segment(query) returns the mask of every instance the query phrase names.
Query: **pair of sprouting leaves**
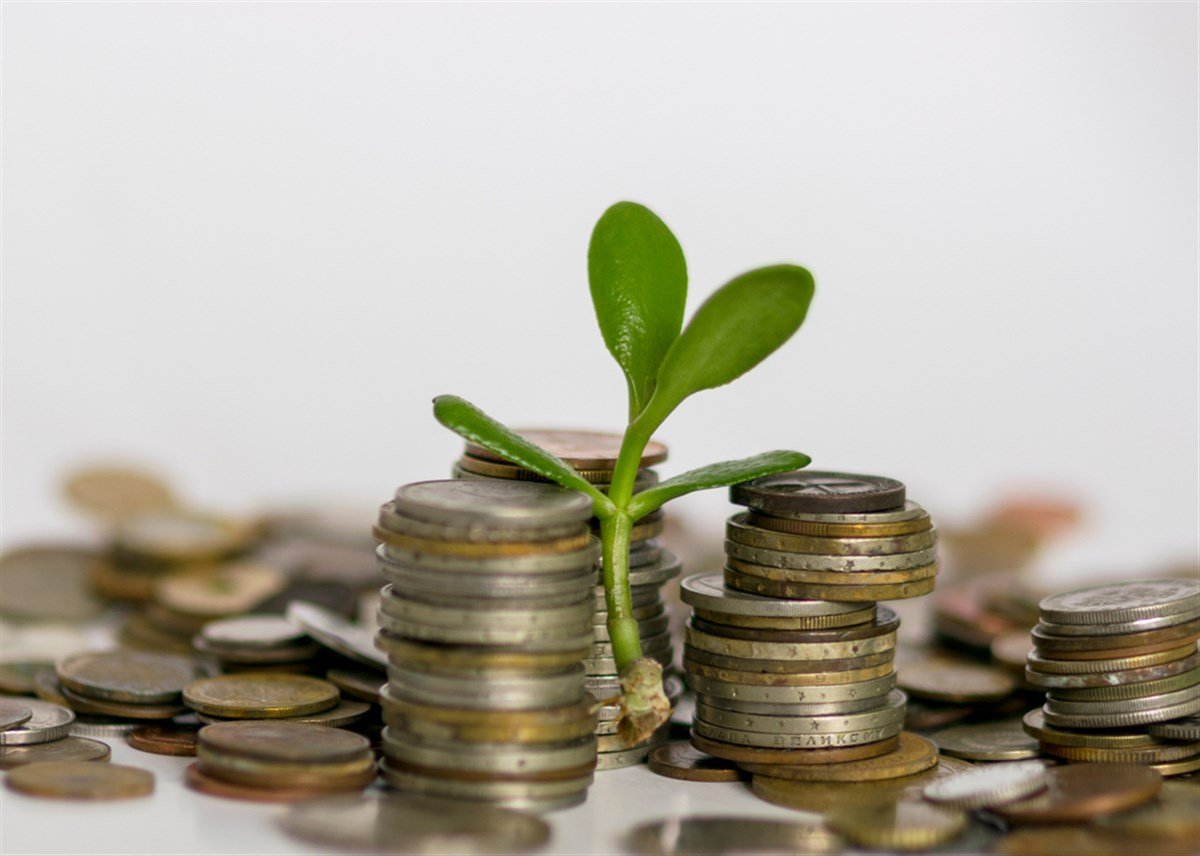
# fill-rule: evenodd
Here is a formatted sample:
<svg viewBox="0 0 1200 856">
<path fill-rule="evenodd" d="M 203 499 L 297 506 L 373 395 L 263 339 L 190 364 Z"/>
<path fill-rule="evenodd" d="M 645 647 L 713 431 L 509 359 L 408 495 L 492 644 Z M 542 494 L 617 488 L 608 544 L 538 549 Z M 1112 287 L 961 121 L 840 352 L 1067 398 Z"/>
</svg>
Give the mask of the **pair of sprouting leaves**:
<svg viewBox="0 0 1200 856">
<path fill-rule="evenodd" d="M 748 371 L 788 340 L 803 322 L 814 291 L 813 277 L 806 269 L 792 265 L 768 266 L 740 275 L 712 294 L 683 329 L 688 274 L 682 249 L 667 225 L 645 206 L 620 201 L 605 212 L 593 231 L 588 257 L 590 291 L 604 342 L 624 373 L 628 387 L 629 425 L 609 496 L 604 495 L 564 461 L 519 436 L 459 397 L 441 396 L 435 399 L 435 415 L 442 423 L 464 437 L 552 481 L 590 495 L 601 519 L 623 512 L 634 521 L 676 497 L 696 490 L 726 486 L 765 475 L 806 466 L 811 459 L 798 452 L 776 451 L 698 468 L 631 496 L 632 472 L 620 477 L 621 470 L 636 469 L 647 441 L 672 411 L 691 394 L 728 383 Z M 630 485 L 625 496 L 616 485 Z"/>
</svg>

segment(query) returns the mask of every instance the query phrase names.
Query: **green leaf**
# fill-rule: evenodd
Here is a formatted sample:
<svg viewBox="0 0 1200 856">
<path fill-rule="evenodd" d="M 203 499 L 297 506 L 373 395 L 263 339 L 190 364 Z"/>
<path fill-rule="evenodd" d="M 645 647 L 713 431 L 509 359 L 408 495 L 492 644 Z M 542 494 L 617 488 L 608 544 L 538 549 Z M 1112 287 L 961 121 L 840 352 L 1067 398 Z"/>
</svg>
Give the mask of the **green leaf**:
<svg viewBox="0 0 1200 856">
<path fill-rule="evenodd" d="M 653 397 L 641 416 L 643 430 L 650 433 L 687 397 L 698 391 L 724 385 L 748 371 L 777 349 L 793 335 L 803 322 L 814 292 L 813 278 L 805 268 L 792 265 L 777 265 L 754 270 L 737 277 L 718 290 L 701 305 L 663 359 Z"/>
<path fill-rule="evenodd" d="M 464 399 L 451 395 L 443 395 L 434 398 L 434 414 L 439 422 L 466 439 L 483 447 L 526 469 L 530 470 L 564 487 L 585 493 L 593 500 L 597 515 L 609 516 L 613 509 L 612 502 L 563 460 L 539 447 L 490 417 Z"/>
<path fill-rule="evenodd" d="M 636 520 L 658 508 L 669 500 L 695 491 L 732 485 L 770 474 L 803 468 L 811 462 L 811 458 L 805 454 L 793 451 L 777 450 L 742 459 L 717 463 L 698 468 L 666 480 L 634 496 L 629 507 L 630 516 Z"/>
<path fill-rule="evenodd" d="M 604 343 L 625 374 L 629 392 L 630 422 L 640 413 L 651 396 L 663 357 L 677 338 L 682 325 L 687 289 L 686 263 L 679 243 L 665 223 L 646 207 L 632 202 L 617 202 L 602 215 L 593 231 L 588 252 L 589 287 Z"/>
</svg>

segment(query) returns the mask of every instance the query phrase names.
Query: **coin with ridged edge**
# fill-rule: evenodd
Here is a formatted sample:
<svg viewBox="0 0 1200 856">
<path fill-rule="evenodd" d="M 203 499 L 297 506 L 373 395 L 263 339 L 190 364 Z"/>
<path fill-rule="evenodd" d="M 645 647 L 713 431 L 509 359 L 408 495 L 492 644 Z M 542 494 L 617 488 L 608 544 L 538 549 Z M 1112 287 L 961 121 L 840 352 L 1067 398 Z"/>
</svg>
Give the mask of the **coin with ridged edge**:
<svg viewBox="0 0 1200 856">
<path fill-rule="evenodd" d="M 1042 618 L 1051 622 L 1065 624 L 1107 624 L 1131 621 L 1200 608 L 1200 579 L 1172 579 L 1166 580 L 1130 582 L 1090 587 L 1049 596 L 1038 603 Z"/>
<path fill-rule="evenodd" d="M 862 613 L 864 606 L 857 602 L 833 602 L 820 600 L 804 601 L 787 601 L 751 595 L 725 587 L 720 573 L 703 573 L 689 576 L 680 582 L 680 598 L 686 603 L 696 608 L 707 609 L 713 612 L 759 617 L 820 618 Z"/>
<path fill-rule="evenodd" d="M 648 757 L 648 766 L 651 771 L 664 777 L 701 782 L 732 782 L 740 780 L 741 775 L 737 767 L 731 762 L 702 753 L 685 741 L 675 741 L 663 745 L 653 750 Z"/>
<path fill-rule="evenodd" d="M 1128 665 L 1122 660 L 1119 668 L 1084 673 L 1064 674 L 1051 674 L 1040 670 L 1045 667 L 1036 654 L 1030 654 L 1025 674 L 1026 680 L 1033 685 L 1051 690 L 1079 688 L 1102 688 L 1141 683 L 1175 676 L 1200 667 L 1200 655 L 1193 649 L 1176 658 L 1173 652 L 1166 661 L 1161 660 L 1161 655 L 1150 655 L 1156 662 Z M 1078 666 L 1083 665 L 1092 666 L 1097 661 L 1078 661 L 1070 665 Z M 1132 658 L 1139 660 L 1147 658 Z"/>
<path fill-rule="evenodd" d="M 798 470 L 764 476 L 730 487 L 730 500 L 733 504 L 748 506 L 757 511 L 785 516 L 796 513 L 847 513 L 858 514 L 892 510 L 905 505 L 905 488 L 901 482 L 886 477 L 821 471 Z"/>
<path fill-rule="evenodd" d="M 199 676 L 201 671 L 193 660 L 184 657 L 125 651 L 89 652 L 67 657 L 58 663 L 57 673 L 63 687 L 82 695 L 97 699 L 134 704 L 166 704 L 177 702 L 185 685 Z"/>
<path fill-rule="evenodd" d="M 779 716 L 733 712 L 711 707 L 701 702 L 696 703 L 695 720 L 716 727 L 767 735 L 783 735 L 789 738 L 794 735 L 825 735 L 868 730 L 892 725 L 903 721 L 906 698 L 902 691 L 893 691 L 879 707 L 865 711 L 847 714 Z"/>
<path fill-rule="evenodd" d="M 0 747 L 0 770 L 8 770 L 28 764 L 56 761 L 72 761 L 105 762 L 110 758 L 111 750 L 107 744 L 93 739 L 78 737 L 67 737 L 62 739 L 40 744 Z"/>
<path fill-rule="evenodd" d="M 1046 789 L 1047 771 L 1046 762 L 1029 760 L 1026 761 L 1000 762 L 978 767 L 962 774 L 932 783 L 924 790 L 924 797 L 936 803 L 961 808 L 976 808 L 993 807 L 1016 801 Z"/>
<path fill-rule="evenodd" d="M 1151 724 L 1147 730 L 1153 736 L 1170 740 L 1177 740 L 1200 741 L 1200 714 L 1195 714 L 1175 720 Z"/>
<path fill-rule="evenodd" d="M 889 671 L 875 677 L 854 683 L 830 685 L 792 686 L 750 685 L 713 678 L 690 672 L 686 677 L 688 686 L 695 691 L 721 698 L 740 700 L 753 703 L 782 704 L 788 705 L 821 704 L 868 698 L 879 698 L 887 695 L 895 685 L 895 674 Z"/>
<path fill-rule="evenodd" d="M 76 715 L 69 709 L 60 705 L 35 699 L 21 699 L 23 710 L 29 711 L 30 716 L 16 727 L 0 731 L 0 746 L 24 745 L 44 743 L 67 737 Z M 0 702 L 10 701 L 5 699 Z"/>
<path fill-rule="evenodd" d="M 740 591 L 780 598 L 815 599 L 826 599 L 840 601 L 873 601 L 905 599 L 928 594 L 934 590 L 936 577 L 930 576 L 906 583 L 874 585 L 847 580 L 847 584 L 835 585 L 812 583 L 786 582 L 747 575 L 728 568 L 724 571 L 726 584 Z"/>
<path fill-rule="evenodd" d="M 293 717 L 317 713 L 335 706 L 340 695 L 336 687 L 326 681 L 301 675 L 273 672 L 249 672 L 193 681 L 184 688 L 183 695 L 185 703 L 194 710 L 216 716 L 245 719 Z"/>
<path fill-rule="evenodd" d="M 36 797 L 82 800 L 112 800 L 148 796 L 154 791 L 154 775 L 148 771 L 129 766 L 83 762 L 54 761 L 27 765 L 11 771 L 6 777 L 6 784 L 12 790 Z"/>
<path fill-rule="evenodd" d="M 481 523 L 513 528 L 545 526 L 586 520 L 592 515 L 592 501 L 584 494 L 554 486 L 524 482 L 475 479 L 454 479 L 411 483 L 398 489 L 393 500 L 396 511 L 416 519 L 437 523 Z"/>
<path fill-rule="evenodd" d="M 908 732 L 902 732 L 899 737 L 899 744 L 894 751 L 871 758 L 826 765 L 791 765 L 745 762 L 740 766 L 756 775 L 799 781 L 826 782 L 862 782 L 901 778 L 914 775 L 938 765 L 938 747 L 927 739 Z"/>
<path fill-rule="evenodd" d="M 1039 742 L 1025 731 L 1022 720 L 1017 718 L 997 721 L 957 725 L 934 732 L 931 737 L 943 754 L 964 759 L 978 761 L 1002 761 L 1035 758 L 1040 754 Z"/>
<path fill-rule="evenodd" d="M 778 517 L 750 511 L 747 517 L 748 524 L 771 531 L 816 537 L 863 538 L 895 537 L 920 533 L 932 529 L 932 522 L 927 512 L 914 502 L 909 501 L 902 512 L 885 512 L 868 515 L 796 515 L 792 517 Z"/>
<path fill-rule="evenodd" d="M 1138 764 L 1082 763 L 1050 768 L 1046 774 L 1047 789 L 1027 799 L 995 807 L 994 811 L 1013 824 L 1081 823 L 1099 817 L 1131 809 L 1150 801 L 1157 795 L 1162 785 L 1162 777 L 1154 770 Z"/>
</svg>

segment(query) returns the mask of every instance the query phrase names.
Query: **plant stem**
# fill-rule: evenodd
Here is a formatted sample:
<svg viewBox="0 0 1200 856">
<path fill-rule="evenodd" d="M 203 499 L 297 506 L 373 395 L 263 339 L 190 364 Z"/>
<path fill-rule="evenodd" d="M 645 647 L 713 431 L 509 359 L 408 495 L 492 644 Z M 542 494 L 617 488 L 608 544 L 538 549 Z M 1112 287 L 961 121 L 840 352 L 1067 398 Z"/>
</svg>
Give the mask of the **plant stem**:
<svg viewBox="0 0 1200 856">
<path fill-rule="evenodd" d="M 642 656 L 638 623 L 633 617 L 629 581 L 629 547 L 633 521 L 624 511 L 620 510 L 601 522 L 601 530 L 607 625 L 614 656 L 619 670 Z"/>
</svg>

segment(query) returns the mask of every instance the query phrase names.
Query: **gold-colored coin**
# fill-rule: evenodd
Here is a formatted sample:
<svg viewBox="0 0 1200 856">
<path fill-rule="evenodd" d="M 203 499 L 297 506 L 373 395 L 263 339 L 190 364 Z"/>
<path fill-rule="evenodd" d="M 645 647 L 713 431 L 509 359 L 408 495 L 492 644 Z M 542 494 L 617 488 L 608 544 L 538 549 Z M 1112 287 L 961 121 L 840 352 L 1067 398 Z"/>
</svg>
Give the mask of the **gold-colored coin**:
<svg viewBox="0 0 1200 856">
<path fill-rule="evenodd" d="M 705 678 L 732 684 L 743 684 L 757 686 L 820 686 L 858 683 L 891 674 L 894 666 L 890 661 L 874 667 L 842 671 L 788 674 L 769 674 L 725 669 L 709 666 L 691 661 L 686 661 L 685 666 L 689 674 L 693 673 Z"/>
<path fill-rule="evenodd" d="M 723 656 L 751 659 L 790 660 L 849 659 L 887 652 L 895 649 L 896 635 L 895 631 L 880 636 L 843 642 L 819 642 L 815 643 L 758 641 L 716 636 L 688 626 L 685 630 L 687 644 L 694 648 Z"/>
<path fill-rule="evenodd" d="M 974 766 L 958 759 L 942 757 L 935 766 L 915 774 L 896 778 L 864 781 L 831 782 L 801 781 L 757 774 L 753 776 L 752 789 L 756 795 L 768 802 L 798 810 L 825 814 L 840 808 L 893 803 L 901 798 L 920 799 L 925 786 L 932 782 L 970 770 Z"/>
<path fill-rule="evenodd" d="M 590 544 L 594 536 L 586 531 L 578 535 L 543 541 L 503 542 L 458 542 L 424 539 L 392 532 L 376 526 L 372 528 L 376 539 L 391 546 L 417 553 L 458 557 L 489 558 L 566 553 L 582 550 Z"/>
<path fill-rule="evenodd" d="M 124 467 L 95 467 L 73 471 L 63 483 L 63 492 L 70 503 L 84 513 L 110 522 L 119 521 L 143 514 L 166 511 L 176 507 L 177 502 L 169 487 L 152 474 Z"/>
<path fill-rule="evenodd" d="M 64 799 L 95 800 L 125 799 L 150 795 L 154 789 L 154 775 L 148 771 L 129 766 L 65 761 L 50 761 L 23 766 L 9 772 L 6 778 L 9 789 L 34 796 Z"/>
<path fill-rule="evenodd" d="M 744 575 L 726 569 L 725 582 L 729 587 L 749 593 L 781 598 L 826 600 L 849 602 L 859 602 L 904 599 L 926 595 L 934 590 L 936 577 L 930 577 L 913 582 L 893 585 L 825 585 L 810 583 L 785 582 Z"/>
<path fill-rule="evenodd" d="M 277 786 L 268 788 L 243 785 L 227 781 L 204 773 L 196 762 L 186 768 L 184 772 L 184 783 L 191 789 L 215 796 L 248 801 L 273 803 L 305 801 L 332 793 L 362 790 L 369 782 L 364 775 L 360 780 L 340 780 L 328 784 L 286 787 Z"/>
<path fill-rule="evenodd" d="M 887 523 L 844 523 L 776 517 L 753 511 L 747 513 L 747 523 L 755 527 L 788 534 L 832 538 L 887 538 L 910 535 L 930 530 L 932 522 L 927 512 L 923 511 L 912 519 Z"/>
<path fill-rule="evenodd" d="M 62 686 L 71 691 L 91 698 L 136 704 L 168 704 L 179 700 L 183 687 L 202 672 L 190 658 L 125 651 L 82 652 L 65 658 L 58 663 L 57 674 Z"/>
<path fill-rule="evenodd" d="M 1139 836 L 1122 831 L 1092 826 L 1062 826 L 1024 829 L 1009 834 L 997 841 L 996 852 L 1000 856 L 1059 856 L 1079 854 L 1090 856 L 1190 856 L 1195 853 L 1194 843 L 1167 838 Z"/>
<path fill-rule="evenodd" d="M 278 762 L 223 754 L 205 746 L 199 746 L 196 755 L 199 767 L 205 773 L 234 783 L 257 787 L 290 787 L 316 786 L 335 783 L 356 784 L 365 778 L 368 784 L 374 777 L 375 759 L 373 753 L 365 750 L 357 757 L 349 761 L 307 764 L 292 762 Z"/>
<path fill-rule="evenodd" d="M 899 736 L 895 735 L 876 741 L 829 748 L 803 748 L 799 749 L 750 746 L 724 742 L 693 732 L 690 741 L 700 751 L 710 755 L 732 761 L 740 765 L 745 763 L 789 765 L 793 764 L 810 765 L 823 765 L 836 764 L 879 756 L 894 751 L 899 743 Z"/>
<path fill-rule="evenodd" d="M 357 762 L 370 750 L 370 744 L 366 737 L 341 729 L 276 720 L 272 721 L 242 721 L 213 724 L 201 729 L 198 735 L 199 745 L 226 757 L 244 757 L 273 763 L 311 765 Z"/>
<path fill-rule="evenodd" d="M 127 719 L 154 720 L 169 719 L 184 712 L 186 708 L 179 704 L 140 704 L 116 702 L 82 696 L 59 684 L 58 691 L 67 706 L 78 713 L 115 717 Z"/>
<path fill-rule="evenodd" d="M 523 428 L 515 430 L 520 436 L 568 463 L 574 468 L 611 471 L 616 465 L 623 439 L 622 435 L 608 432 L 553 429 Z M 666 446 L 655 440 L 650 440 L 645 447 L 639 465 L 642 469 L 666 461 L 668 452 Z M 464 452 L 474 457 L 507 464 L 511 464 L 492 451 L 473 443 L 468 443 Z"/>
<path fill-rule="evenodd" d="M 780 765 L 743 763 L 742 767 L 752 773 L 773 778 L 818 782 L 863 782 L 910 777 L 938 765 L 938 749 L 931 741 L 909 732 L 900 732 L 898 746 L 894 751 L 871 758 L 821 766 Z"/>
<path fill-rule="evenodd" d="M 384 702 L 384 720 L 390 726 L 394 725 L 418 737 L 470 743 L 538 743 L 565 742 L 578 739 L 592 733 L 596 726 L 596 716 L 589 702 L 555 708 L 523 711 L 506 711 L 440 707 L 409 702 L 389 695 Z"/>
<path fill-rule="evenodd" d="M 1002 700 L 1013 694 L 1017 688 L 1016 683 L 1010 675 L 997 669 L 968 661 L 959 661 L 946 658 L 906 661 L 897 667 L 897 685 L 914 697 L 936 701 L 959 703 L 989 702 Z"/>
<path fill-rule="evenodd" d="M 1158 772 L 1164 777 L 1182 776 L 1200 770 L 1200 754 L 1191 758 L 1170 762 L 1157 763 L 1146 765 Z"/>
<path fill-rule="evenodd" d="M 1191 658 L 1197 653 L 1195 642 L 1161 651 L 1101 660 L 1070 660 L 1045 658 L 1035 651 L 1028 656 L 1027 675 L 1031 683 L 1048 686 L 1047 682 L 1039 682 L 1039 675 L 1104 675 L 1112 672 L 1136 670 Z"/>
<path fill-rule="evenodd" d="M 1057 746 L 1047 743 L 1042 743 L 1040 751 L 1055 757 L 1078 762 L 1109 763 L 1158 764 L 1187 760 L 1200 754 L 1200 743 L 1185 743 L 1181 744 L 1163 743 L 1156 746 L 1137 749 L 1102 749 L 1083 747 Z"/>
<path fill-rule="evenodd" d="M 250 562 L 236 562 L 210 566 L 194 566 L 166 576 L 155 585 L 154 595 L 158 603 L 186 617 L 218 618 L 248 613 L 286 588 L 288 580 L 286 575 L 280 568 L 265 564 Z"/>
<path fill-rule="evenodd" d="M 1050 726 L 1045 723 L 1043 710 L 1039 707 L 1029 711 L 1023 716 L 1023 726 L 1027 733 L 1036 738 L 1043 744 L 1050 744 L 1057 746 L 1120 750 L 1147 749 L 1159 745 L 1159 741 L 1151 736 L 1143 730 L 1124 732 L 1110 729 L 1089 731 L 1085 730 L 1074 731 Z"/>
<path fill-rule="evenodd" d="M 891 555 L 924 550 L 937 545 L 936 530 L 929 529 L 913 534 L 875 538 L 814 536 L 786 533 L 751 525 L 748 512 L 741 512 L 730 517 L 726 525 L 726 536 L 728 540 L 754 548 L 783 552 L 826 555 L 865 556 Z"/>
<path fill-rule="evenodd" d="M 1197 809 L 1200 796 L 1195 785 L 1177 781 L 1166 781 L 1163 785 L 1156 800 L 1140 808 L 1099 820 L 1104 829 L 1145 838 L 1168 836 L 1193 843 L 1200 841 L 1200 813 Z"/>
<path fill-rule="evenodd" d="M 829 826 L 849 841 L 860 846 L 874 849 L 911 851 L 929 849 L 953 840 L 966 829 L 968 817 L 964 812 L 932 805 L 927 802 L 903 799 L 893 804 L 841 809 L 831 813 L 826 820 Z"/>
<path fill-rule="evenodd" d="M 895 571 L 864 571 L 810 570 L 772 567 L 744 561 L 731 557 L 726 557 L 726 568 L 743 575 L 770 581 L 837 586 L 877 586 L 909 584 L 936 576 L 939 567 L 936 563 Z"/>
<path fill-rule="evenodd" d="M 1072 701 L 1091 701 L 1104 702 L 1129 700 L 1176 692 L 1200 684 L 1200 667 L 1184 673 L 1164 678 L 1137 683 L 1121 684 L 1087 688 L 1065 688 L 1048 690 L 1048 697 L 1053 700 Z"/>
<path fill-rule="evenodd" d="M 25 765 L 52 762 L 107 762 L 111 754 L 109 746 L 102 742 L 86 738 L 68 737 L 62 739 L 39 744 L 0 746 L 0 770 L 9 770 Z"/>
<path fill-rule="evenodd" d="M 800 616 L 796 617 L 780 616 L 753 616 L 714 612 L 699 608 L 693 608 L 693 614 L 698 618 L 712 625 L 753 629 L 797 631 L 835 629 L 868 622 L 874 617 L 876 606 L 872 605 L 852 613 L 845 613 L 829 616 Z"/>
<path fill-rule="evenodd" d="M 326 681 L 305 676 L 273 672 L 250 672 L 193 681 L 184 688 L 183 698 L 188 707 L 203 713 L 233 719 L 282 718 L 317 713 L 337 705 L 340 695 L 336 687 Z"/>
</svg>

